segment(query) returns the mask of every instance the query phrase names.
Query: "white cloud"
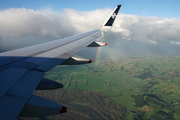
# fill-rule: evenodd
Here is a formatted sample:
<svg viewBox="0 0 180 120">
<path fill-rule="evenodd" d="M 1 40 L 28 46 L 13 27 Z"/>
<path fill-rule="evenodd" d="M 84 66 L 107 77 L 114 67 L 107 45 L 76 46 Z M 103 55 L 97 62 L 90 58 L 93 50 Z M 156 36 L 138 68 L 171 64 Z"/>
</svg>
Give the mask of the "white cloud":
<svg viewBox="0 0 180 120">
<path fill-rule="evenodd" d="M 115 28 L 118 29 L 122 30 L 122 28 L 124 32 L 121 32 L 120 34 L 127 39 L 132 40 L 144 42 L 161 41 L 166 41 L 175 40 L 180 41 L 180 33 L 179 35 L 180 29 L 180 20 L 176 18 L 168 19 L 168 18 L 150 17 L 142 17 L 138 16 L 121 14 L 122 15 L 119 15 L 117 22 L 116 20 Z M 118 21 L 122 21 L 119 25 Z M 128 30 L 128 35 L 127 33 Z"/>
<path fill-rule="evenodd" d="M 60 38 L 62 34 L 69 35 L 74 34 L 70 28 L 73 29 L 73 26 L 71 26 L 71 23 L 68 18 L 67 20 L 67 15 L 65 15 L 62 13 L 51 12 L 45 11 L 36 11 L 29 9 L 23 8 L 15 9 L 11 8 L 13 9 L 8 9 L 0 12 L 0 34 L 7 38 L 23 38 L 31 36 L 35 37 L 35 36 L 39 37 L 50 36 L 54 38 Z"/>
<path fill-rule="evenodd" d="M 155 44 L 158 42 L 151 40 L 148 42 Z"/>
<path fill-rule="evenodd" d="M 180 45 L 180 42 L 176 42 L 172 41 L 169 43 Z"/>
<path fill-rule="evenodd" d="M 112 10 L 110 9 L 100 9 L 92 11 L 83 12 L 70 9 L 66 9 L 65 8 L 63 12 L 59 12 L 51 10 L 35 10 L 23 8 L 13 9 L 15 8 L 12 8 L 0 11 L 0 26 L 1 46 L 6 42 L 13 41 L 17 41 L 15 42 L 26 40 L 27 38 L 32 40 L 30 41 L 33 42 L 38 39 L 39 41 L 44 42 L 43 40 L 47 38 L 51 40 L 60 38 L 95 29 L 100 27 L 100 26 L 104 21 L 108 17 Z M 148 17 L 142 17 L 134 15 L 119 14 L 110 33 L 106 35 L 106 39 L 117 40 L 134 41 L 150 43 L 156 44 L 159 41 L 180 41 L 180 18 L 170 18 Z M 36 39 L 32 39 L 30 38 L 38 38 Z"/>
</svg>

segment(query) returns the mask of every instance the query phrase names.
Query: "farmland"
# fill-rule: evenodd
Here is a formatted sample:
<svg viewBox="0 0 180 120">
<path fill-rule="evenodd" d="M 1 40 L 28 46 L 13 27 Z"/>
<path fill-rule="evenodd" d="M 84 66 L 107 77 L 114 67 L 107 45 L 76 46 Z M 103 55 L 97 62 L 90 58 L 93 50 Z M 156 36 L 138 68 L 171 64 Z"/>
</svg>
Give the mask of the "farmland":
<svg viewBox="0 0 180 120">
<path fill-rule="evenodd" d="M 135 119 L 166 119 L 170 120 L 176 119 L 180 119 L 180 63 L 180 56 L 152 56 L 135 56 L 104 60 L 101 60 L 96 63 L 86 65 L 72 66 L 58 66 L 53 69 L 47 73 L 45 77 L 49 79 L 54 80 L 63 84 L 64 84 L 63 90 L 81 91 L 86 92 L 90 91 L 94 92 L 99 93 L 106 96 L 111 100 L 117 104 L 122 106 L 127 110 L 126 117 L 128 120 Z M 93 110 L 99 111 L 91 104 L 86 106 L 95 109 Z M 70 102 L 71 104 L 82 105 L 77 100 L 76 103 Z"/>
</svg>

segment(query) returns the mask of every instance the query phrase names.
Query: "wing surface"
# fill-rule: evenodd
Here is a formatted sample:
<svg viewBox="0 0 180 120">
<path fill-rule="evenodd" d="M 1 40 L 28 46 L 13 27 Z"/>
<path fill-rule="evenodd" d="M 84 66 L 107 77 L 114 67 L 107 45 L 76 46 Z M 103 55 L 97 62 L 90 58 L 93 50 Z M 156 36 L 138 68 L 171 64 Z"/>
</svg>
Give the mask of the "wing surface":
<svg viewBox="0 0 180 120">
<path fill-rule="evenodd" d="M 107 20 L 100 29 L 98 29 L 77 35 L 41 44 L 24 48 L 6 52 L 0 54 L 0 114 L 0 119 L 14 119 L 18 116 L 37 116 L 48 115 L 66 112 L 66 108 L 63 106 L 44 99 L 44 98 L 37 97 L 32 95 L 33 91 L 38 88 L 43 89 L 53 89 L 53 86 L 57 86 L 55 87 L 56 89 L 58 85 L 62 87 L 62 84 L 53 82 L 49 80 L 43 78 L 46 72 L 58 65 L 65 64 L 69 64 L 75 63 L 82 64 L 86 63 L 86 59 L 74 58 L 72 57 L 81 50 L 86 47 L 94 47 L 103 46 L 103 44 L 95 41 L 102 36 L 106 32 L 111 28 L 121 6 L 122 5 L 118 5 Z"/>
</svg>

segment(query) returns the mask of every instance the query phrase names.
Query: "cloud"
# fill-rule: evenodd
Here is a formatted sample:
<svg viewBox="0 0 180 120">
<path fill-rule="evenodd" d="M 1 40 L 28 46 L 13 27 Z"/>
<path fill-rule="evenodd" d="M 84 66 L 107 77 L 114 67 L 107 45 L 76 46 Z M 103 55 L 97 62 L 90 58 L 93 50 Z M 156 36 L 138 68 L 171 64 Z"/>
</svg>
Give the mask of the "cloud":
<svg viewBox="0 0 180 120">
<path fill-rule="evenodd" d="M 176 42 L 172 41 L 169 43 L 176 44 L 180 44 L 180 42 Z"/>
<path fill-rule="evenodd" d="M 71 26 L 71 29 L 75 29 L 71 25 L 71 21 L 70 23 L 68 18 L 67 20 L 67 15 L 62 14 L 64 13 L 60 13 L 45 11 L 36 11 L 29 9 L 24 8 L 20 8 L 16 9 L 12 8 L 13 9 L 8 9 L 0 12 L 0 26 L 1 26 L 0 30 L 0 34 L 7 38 L 25 38 L 31 36 L 37 36 L 39 37 L 50 36 L 54 38 L 60 38 L 61 36 L 61 34 L 70 35 L 68 34 L 73 34 L 73 32 L 69 27 Z"/>
<path fill-rule="evenodd" d="M 128 15 L 122 14 L 118 16 L 118 19 L 116 23 L 115 24 L 113 32 L 115 32 L 119 31 L 120 34 L 123 40 L 131 40 L 145 42 L 149 42 L 154 43 L 157 41 L 172 41 L 170 40 L 180 41 L 179 36 L 180 38 L 180 33 L 179 35 L 180 29 L 180 20 L 177 18 L 168 18 L 150 17 L 143 17 L 132 15 Z M 118 21 L 121 21 L 119 24 Z"/>
<path fill-rule="evenodd" d="M 2 46 L 6 43 L 14 43 L 14 47 L 17 44 L 14 42 L 22 42 L 26 41 L 29 45 L 32 45 L 34 41 L 34 43 L 39 43 L 49 41 L 46 39 L 52 40 L 61 38 L 88 31 L 96 28 L 102 23 L 104 19 L 102 18 L 106 17 L 106 14 L 111 12 L 111 10 L 110 9 L 102 10 L 97 10 L 93 11 L 85 12 L 76 11 L 72 9 L 66 9 L 65 8 L 63 12 L 57 12 L 52 10 L 46 9 L 48 10 L 35 10 L 23 8 L 12 8 L 1 11 L 0 12 L 0 34 L 2 37 L 4 42 L 0 46 Z M 102 13 L 101 14 L 102 11 L 106 11 Z"/>
<path fill-rule="evenodd" d="M 10 49 L 14 49 L 17 48 L 44 42 L 69 36 L 80 33 L 95 29 L 100 27 L 100 26 L 109 15 L 113 9 L 99 9 L 92 11 L 88 11 L 84 12 L 71 9 L 65 9 L 62 11 L 55 11 L 46 9 L 42 10 L 35 10 L 23 8 L 12 8 L 4 10 L 0 11 L 0 42 L 1 42 L 0 46 L 2 49 L 4 45 L 5 46 Z M 147 43 L 146 45 L 156 45 L 154 44 L 163 45 L 159 42 L 165 42 L 171 44 L 176 44 L 180 42 L 180 22 L 179 18 L 167 18 L 153 17 L 155 16 L 149 17 L 142 17 L 135 15 L 119 14 L 110 32 L 106 34 L 104 40 L 107 41 L 112 42 L 113 48 L 119 48 L 118 41 L 135 41 L 136 43 L 132 42 L 137 46 L 139 46 L 136 44 Z M 19 47 L 13 47 L 17 45 Z M 133 47 L 132 43 L 130 46 Z"/>
</svg>

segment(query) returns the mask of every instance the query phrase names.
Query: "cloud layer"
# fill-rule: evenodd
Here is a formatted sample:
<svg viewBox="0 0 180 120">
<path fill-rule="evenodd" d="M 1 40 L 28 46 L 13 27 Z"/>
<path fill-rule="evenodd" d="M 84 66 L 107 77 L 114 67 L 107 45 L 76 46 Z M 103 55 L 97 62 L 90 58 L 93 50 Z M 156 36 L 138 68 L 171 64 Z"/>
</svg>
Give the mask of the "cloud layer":
<svg viewBox="0 0 180 120">
<path fill-rule="evenodd" d="M 23 8 L 13 9 L 15 8 L 11 8 L 1 11 L 0 12 L 0 47 L 6 49 L 11 49 L 18 48 L 14 46 L 22 47 L 52 40 L 65 37 L 76 34 L 84 32 L 98 28 L 104 21 L 108 17 L 112 10 L 110 9 L 100 9 L 92 11 L 83 12 L 70 9 L 64 9 L 64 11 L 59 12 L 51 10 L 35 10 Z M 170 18 L 148 17 L 142 17 L 133 15 L 119 14 L 116 21 L 115 20 L 114 26 L 109 33 L 105 35 L 105 40 L 118 41 L 137 41 L 138 44 L 142 42 L 143 43 L 155 44 L 166 41 L 166 43 L 179 45 L 180 41 L 180 18 Z M 114 44 L 115 47 L 117 44 Z"/>
</svg>

